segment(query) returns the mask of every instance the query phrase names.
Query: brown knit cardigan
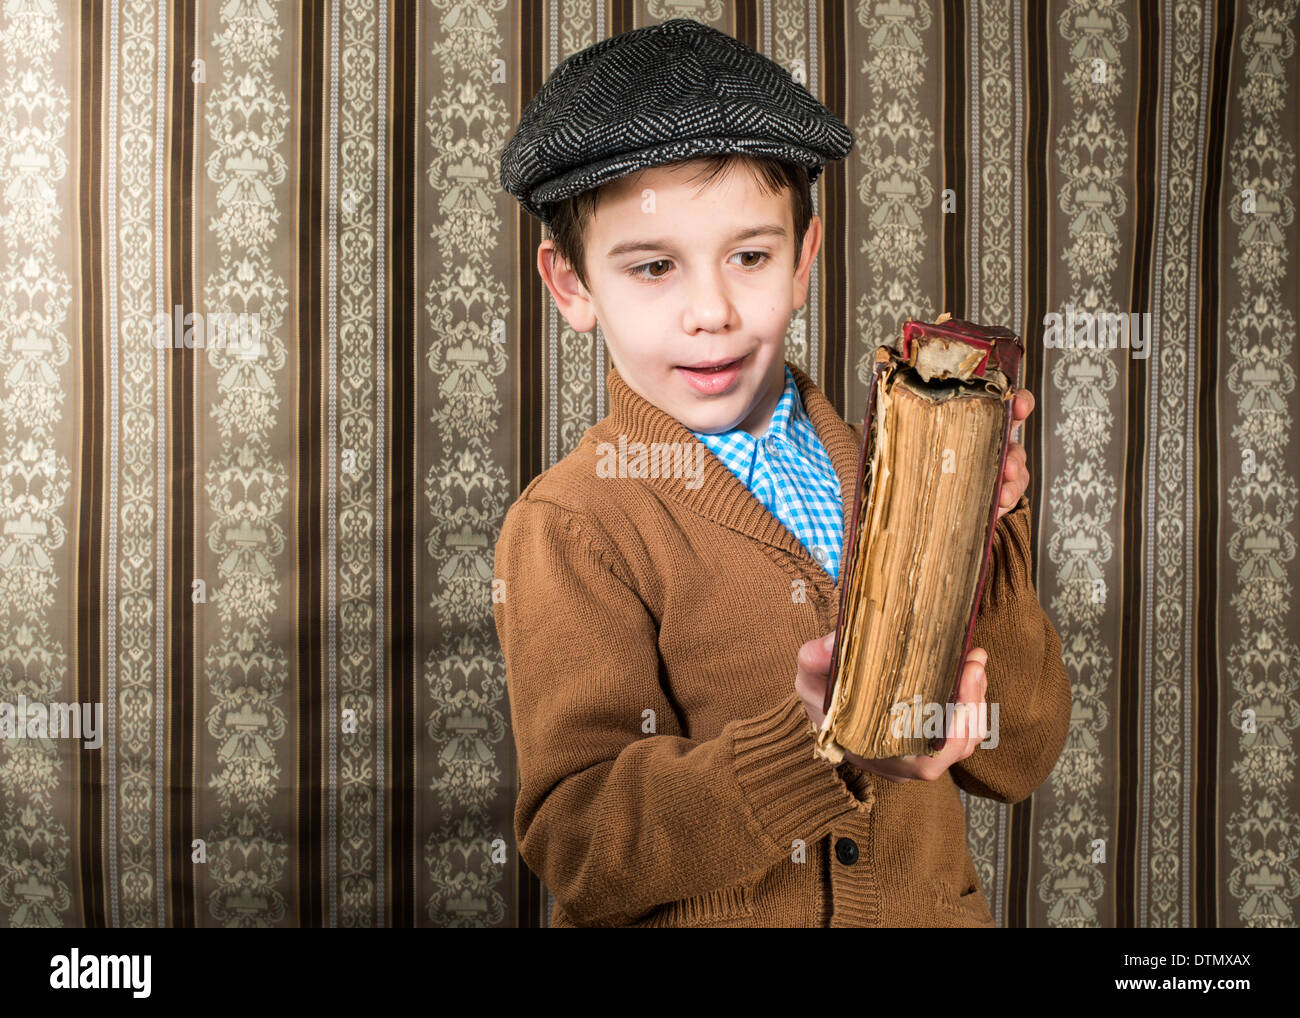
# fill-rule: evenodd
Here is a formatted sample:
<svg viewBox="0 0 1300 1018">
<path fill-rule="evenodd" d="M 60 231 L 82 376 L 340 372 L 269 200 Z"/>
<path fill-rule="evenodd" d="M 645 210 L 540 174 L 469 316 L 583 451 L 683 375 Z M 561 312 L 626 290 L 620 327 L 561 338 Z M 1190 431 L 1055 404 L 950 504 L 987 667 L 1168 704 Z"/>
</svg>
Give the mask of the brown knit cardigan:
<svg viewBox="0 0 1300 1018">
<path fill-rule="evenodd" d="M 586 431 L 574 451 L 528 484 L 506 516 L 495 552 L 494 616 L 505 664 L 519 780 L 514 824 L 521 856 L 555 896 L 552 926 L 993 926 L 968 846 L 959 790 L 1011 804 L 1026 798 L 1049 776 L 1066 738 L 1072 699 L 1058 635 L 1037 600 L 1031 577 L 1030 511 L 1027 497 L 999 520 L 973 645 L 987 650 L 987 701 L 999 703 L 998 746 L 978 750 L 934 781 L 895 782 L 814 756 L 814 729 L 793 686 L 800 645 L 834 629 L 841 589 L 803 546 L 712 453 L 705 450 L 703 483 L 696 487 L 680 477 L 600 477 L 600 442 L 696 442 L 684 425 L 632 391 L 614 368 L 607 379 L 611 414 Z M 862 427 L 847 424 L 803 370 L 789 363 L 805 408 L 841 480 L 846 528 L 851 511 Z"/>
</svg>

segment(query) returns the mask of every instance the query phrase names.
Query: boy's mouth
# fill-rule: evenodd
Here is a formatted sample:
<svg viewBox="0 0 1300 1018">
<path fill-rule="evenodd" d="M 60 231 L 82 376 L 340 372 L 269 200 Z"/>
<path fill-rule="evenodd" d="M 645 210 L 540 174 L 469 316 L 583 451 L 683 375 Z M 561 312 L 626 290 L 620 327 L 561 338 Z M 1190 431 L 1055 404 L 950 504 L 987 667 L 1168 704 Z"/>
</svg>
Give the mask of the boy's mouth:
<svg viewBox="0 0 1300 1018">
<path fill-rule="evenodd" d="M 683 365 L 677 366 L 694 388 L 706 394 L 717 394 L 725 391 L 731 387 L 739 376 L 740 369 L 748 355 L 724 361 L 704 362 L 690 366 Z"/>
<path fill-rule="evenodd" d="M 682 364 L 676 365 L 684 371 L 691 371 L 706 374 L 711 372 L 722 371 L 723 368 L 728 368 L 746 358 L 733 358 L 730 360 L 721 360 L 709 361 L 699 364 Z"/>
</svg>

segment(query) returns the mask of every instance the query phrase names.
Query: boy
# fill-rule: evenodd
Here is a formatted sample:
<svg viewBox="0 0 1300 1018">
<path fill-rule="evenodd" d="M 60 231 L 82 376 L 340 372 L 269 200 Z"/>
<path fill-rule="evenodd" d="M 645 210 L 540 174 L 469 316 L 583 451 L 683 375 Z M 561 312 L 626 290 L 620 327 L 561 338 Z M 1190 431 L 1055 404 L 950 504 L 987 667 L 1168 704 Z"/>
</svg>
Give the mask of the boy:
<svg viewBox="0 0 1300 1018">
<path fill-rule="evenodd" d="M 862 436 L 782 352 L 791 312 L 804 304 L 822 225 L 809 211 L 808 189 L 826 159 L 842 158 L 853 144 L 850 131 L 775 64 L 722 33 L 692 21 L 676 19 L 599 42 L 560 64 L 525 112 L 502 158 L 502 185 L 553 233 L 538 249 L 538 270 L 570 326 L 582 333 L 601 323 L 611 356 L 610 414 L 587 431 L 571 454 L 529 483 L 507 515 L 496 548 L 495 575 L 505 587 L 493 610 L 503 652 L 521 782 L 514 821 L 521 854 L 555 896 L 551 926 L 993 926 L 969 852 L 958 788 L 1007 803 L 1024 799 L 1048 776 L 1064 744 L 1071 700 L 1059 639 L 1032 589 L 1026 459 L 1018 444 L 1009 456 L 989 577 L 957 700 L 999 703 L 997 747 L 976 752 L 977 737 L 949 737 L 938 756 L 830 764 L 813 753 L 840 594 L 839 570 Z M 1024 420 L 1034 403 L 1025 392 L 1015 414 Z"/>
</svg>

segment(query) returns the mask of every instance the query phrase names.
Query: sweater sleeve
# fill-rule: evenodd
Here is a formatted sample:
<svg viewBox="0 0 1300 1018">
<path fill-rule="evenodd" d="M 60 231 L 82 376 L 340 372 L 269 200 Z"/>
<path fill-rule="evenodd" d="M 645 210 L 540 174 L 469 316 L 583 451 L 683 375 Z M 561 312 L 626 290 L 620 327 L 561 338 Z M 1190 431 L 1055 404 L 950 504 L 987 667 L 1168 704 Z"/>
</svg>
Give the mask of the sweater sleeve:
<svg viewBox="0 0 1300 1018">
<path fill-rule="evenodd" d="M 971 756 L 948 769 L 957 785 L 971 794 L 1013 804 L 1026 798 L 1049 776 L 1063 748 L 1070 722 L 1071 692 L 1059 635 L 1041 606 L 1032 581 L 1029 500 L 1026 495 L 996 523 L 990 567 L 971 645 L 988 651 L 986 699 L 990 706 L 989 724 L 993 724 L 992 706 L 998 703 L 997 744 L 991 748 L 977 748 Z"/>
<path fill-rule="evenodd" d="M 862 808 L 837 771 L 814 754 L 814 729 L 793 686 L 796 662 L 790 661 L 790 695 L 758 716 L 730 721 L 714 739 L 683 738 L 681 724 L 660 683 L 657 627 L 619 558 L 596 529 L 576 512 L 526 494 L 509 510 L 495 549 L 495 577 L 504 583 L 504 596 L 494 598 L 494 617 L 504 658 L 519 777 L 514 823 L 520 854 L 579 925 L 623 925 L 664 904 L 758 878 L 791 853 L 796 838 L 810 844 L 827 833 L 835 821 Z"/>
</svg>

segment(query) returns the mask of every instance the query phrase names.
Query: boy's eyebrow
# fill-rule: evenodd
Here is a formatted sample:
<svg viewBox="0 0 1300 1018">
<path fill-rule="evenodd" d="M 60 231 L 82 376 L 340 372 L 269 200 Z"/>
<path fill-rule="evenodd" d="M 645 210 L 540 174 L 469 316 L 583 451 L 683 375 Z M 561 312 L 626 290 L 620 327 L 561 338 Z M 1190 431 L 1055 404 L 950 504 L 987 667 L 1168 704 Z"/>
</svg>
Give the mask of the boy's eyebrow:
<svg viewBox="0 0 1300 1018">
<path fill-rule="evenodd" d="M 643 250 L 662 250 L 671 249 L 672 245 L 669 240 L 654 239 L 627 241 L 617 244 L 607 252 L 607 258 L 613 258 Z M 737 243 L 755 236 L 764 235 L 775 235 L 783 238 L 787 235 L 783 226 L 774 224 L 762 224 L 740 230 L 728 239 L 728 243 Z"/>
</svg>

